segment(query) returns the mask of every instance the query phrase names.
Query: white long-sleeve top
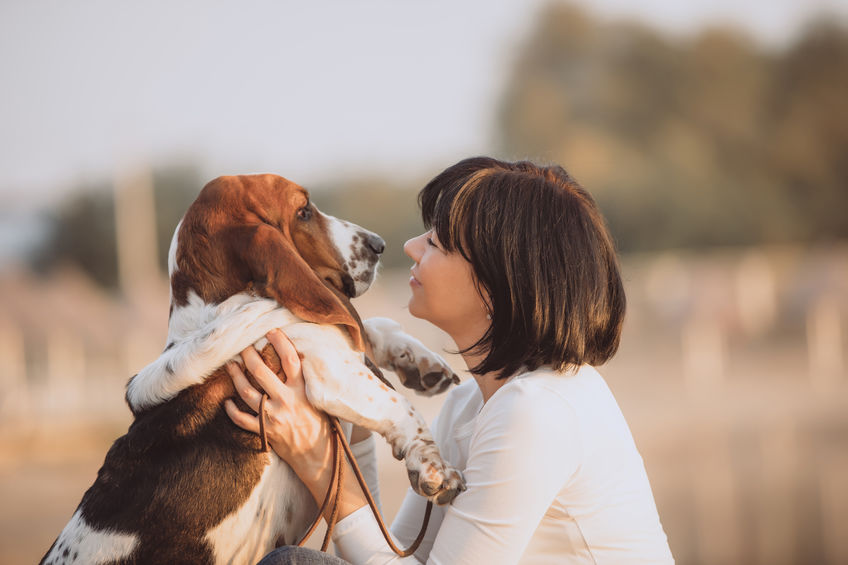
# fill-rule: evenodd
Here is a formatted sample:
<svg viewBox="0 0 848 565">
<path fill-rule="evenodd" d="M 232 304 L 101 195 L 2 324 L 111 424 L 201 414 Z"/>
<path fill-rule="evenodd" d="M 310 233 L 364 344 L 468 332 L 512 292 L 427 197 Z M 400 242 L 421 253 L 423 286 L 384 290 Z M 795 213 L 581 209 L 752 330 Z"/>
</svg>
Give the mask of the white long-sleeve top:
<svg viewBox="0 0 848 565">
<path fill-rule="evenodd" d="M 474 564 L 622 564 L 673 563 L 642 460 L 623 415 L 601 375 L 592 366 L 584 366 L 574 373 L 559 373 L 543 368 L 513 377 L 485 403 L 474 379 L 463 383 L 449 394 L 433 426 L 433 434 L 444 459 L 463 473 L 468 488 L 449 505 L 434 508 L 425 539 L 414 555 L 401 560 L 390 551 L 367 505 L 338 522 L 333 538 L 340 556 L 355 565 L 393 563 Z M 426 501 L 410 489 L 391 528 L 401 547 L 409 546 L 420 529 Z M 358 457 L 369 457 L 360 446 Z M 377 483 L 373 475 L 368 483 Z M 374 475 L 375 465 L 368 464 Z"/>
</svg>

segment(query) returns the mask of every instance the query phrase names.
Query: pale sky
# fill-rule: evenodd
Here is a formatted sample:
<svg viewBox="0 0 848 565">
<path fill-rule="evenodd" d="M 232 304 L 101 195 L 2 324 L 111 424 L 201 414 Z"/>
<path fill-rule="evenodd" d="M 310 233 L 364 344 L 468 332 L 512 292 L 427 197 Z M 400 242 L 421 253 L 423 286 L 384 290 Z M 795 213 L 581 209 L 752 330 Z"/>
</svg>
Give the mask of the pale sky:
<svg viewBox="0 0 848 565">
<path fill-rule="evenodd" d="M 103 180 L 139 163 L 196 162 L 205 176 L 262 171 L 277 172 L 306 185 L 371 171 L 408 178 L 430 175 L 459 158 L 489 150 L 497 101 L 518 48 L 545 0 L 439 0 L 175 1 L 117 2 L 113 0 L 3 0 L 0 4 L 0 73 L 3 83 L 0 107 L 0 212 L 54 203 L 68 188 L 84 179 Z M 674 33 L 687 33 L 708 23 L 731 22 L 772 45 L 787 41 L 810 13 L 826 8 L 844 18 L 848 15 L 848 0 L 713 0 L 659 1 L 594 0 L 585 4 L 602 17 L 633 16 Z"/>
</svg>

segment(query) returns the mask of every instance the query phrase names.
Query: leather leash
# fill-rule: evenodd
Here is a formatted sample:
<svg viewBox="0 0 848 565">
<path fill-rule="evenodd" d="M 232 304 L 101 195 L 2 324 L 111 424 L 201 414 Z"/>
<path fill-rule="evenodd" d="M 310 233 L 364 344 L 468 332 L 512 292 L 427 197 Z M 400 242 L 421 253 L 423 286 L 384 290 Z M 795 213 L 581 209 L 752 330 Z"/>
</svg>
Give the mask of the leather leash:
<svg viewBox="0 0 848 565">
<path fill-rule="evenodd" d="M 392 550 L 400 557 L 405 557 L 413 554 L 420 545 L 424 538 L 434 504 L 428 499 L 421 529 L 418 535 L 409 548 L 402 550 L 394 542 L 382 518 L 349 445 L 338 418 L 325 414 L 329 422 L 332 434 L 333 456 L 333 472 L 328 490 L 317 516 L 303 537 L 296 545 L 302 547 L 313 533 L 331 503 L 330 517 L 327 521 L 327 529 L 321 547 L 321 552 L 326 552 L 337 519 L 344 475 L 344 462 L 340 451 L 344 450 L 344 455 L 350 463 L 360 488 L 365 496 L 385 540 Z M 259 405 L 259 431 L 262 451 L 267 453 L 268 447 L 266 433 L 264 404 L 268 394 L 263 394 Z"/>
</svg>

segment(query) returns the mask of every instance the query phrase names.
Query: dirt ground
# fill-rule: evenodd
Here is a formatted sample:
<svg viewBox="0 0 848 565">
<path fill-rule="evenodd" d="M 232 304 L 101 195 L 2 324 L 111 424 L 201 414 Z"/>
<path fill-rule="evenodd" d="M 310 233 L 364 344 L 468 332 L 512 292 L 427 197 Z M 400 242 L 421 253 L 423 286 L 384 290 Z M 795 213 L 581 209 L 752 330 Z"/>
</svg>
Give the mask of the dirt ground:
<svg viewBox="0 0 848 565">
<path fill-rule="evenodd" d="M 101 426 L 45 432 L 33 432 L 24 437 L 4 438 L 0 441 L 0 498 L 3 508 L 0 514 L 0 563 L 6 565 L 36 563 L 47 550 L 73 513 L 85 490 L 94 480 L 109 446 L 121 429 L 118 423 L 111 426 Z"/>
</svg>

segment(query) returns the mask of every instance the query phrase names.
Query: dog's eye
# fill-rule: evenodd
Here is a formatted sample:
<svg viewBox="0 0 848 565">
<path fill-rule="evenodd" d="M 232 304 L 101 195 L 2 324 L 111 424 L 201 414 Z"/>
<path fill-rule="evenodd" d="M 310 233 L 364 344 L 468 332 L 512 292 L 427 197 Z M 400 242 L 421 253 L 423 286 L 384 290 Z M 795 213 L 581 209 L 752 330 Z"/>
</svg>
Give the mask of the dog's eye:
<svg viewBox="0 0 848 565">
<path fill-rule="evenodd" d="M 310 207 L 303 207 L 297 211 L 297 217 L 299 220 L 306 221 L 310 220 L 312 216 L 312 211 Z"/>
</svg>

